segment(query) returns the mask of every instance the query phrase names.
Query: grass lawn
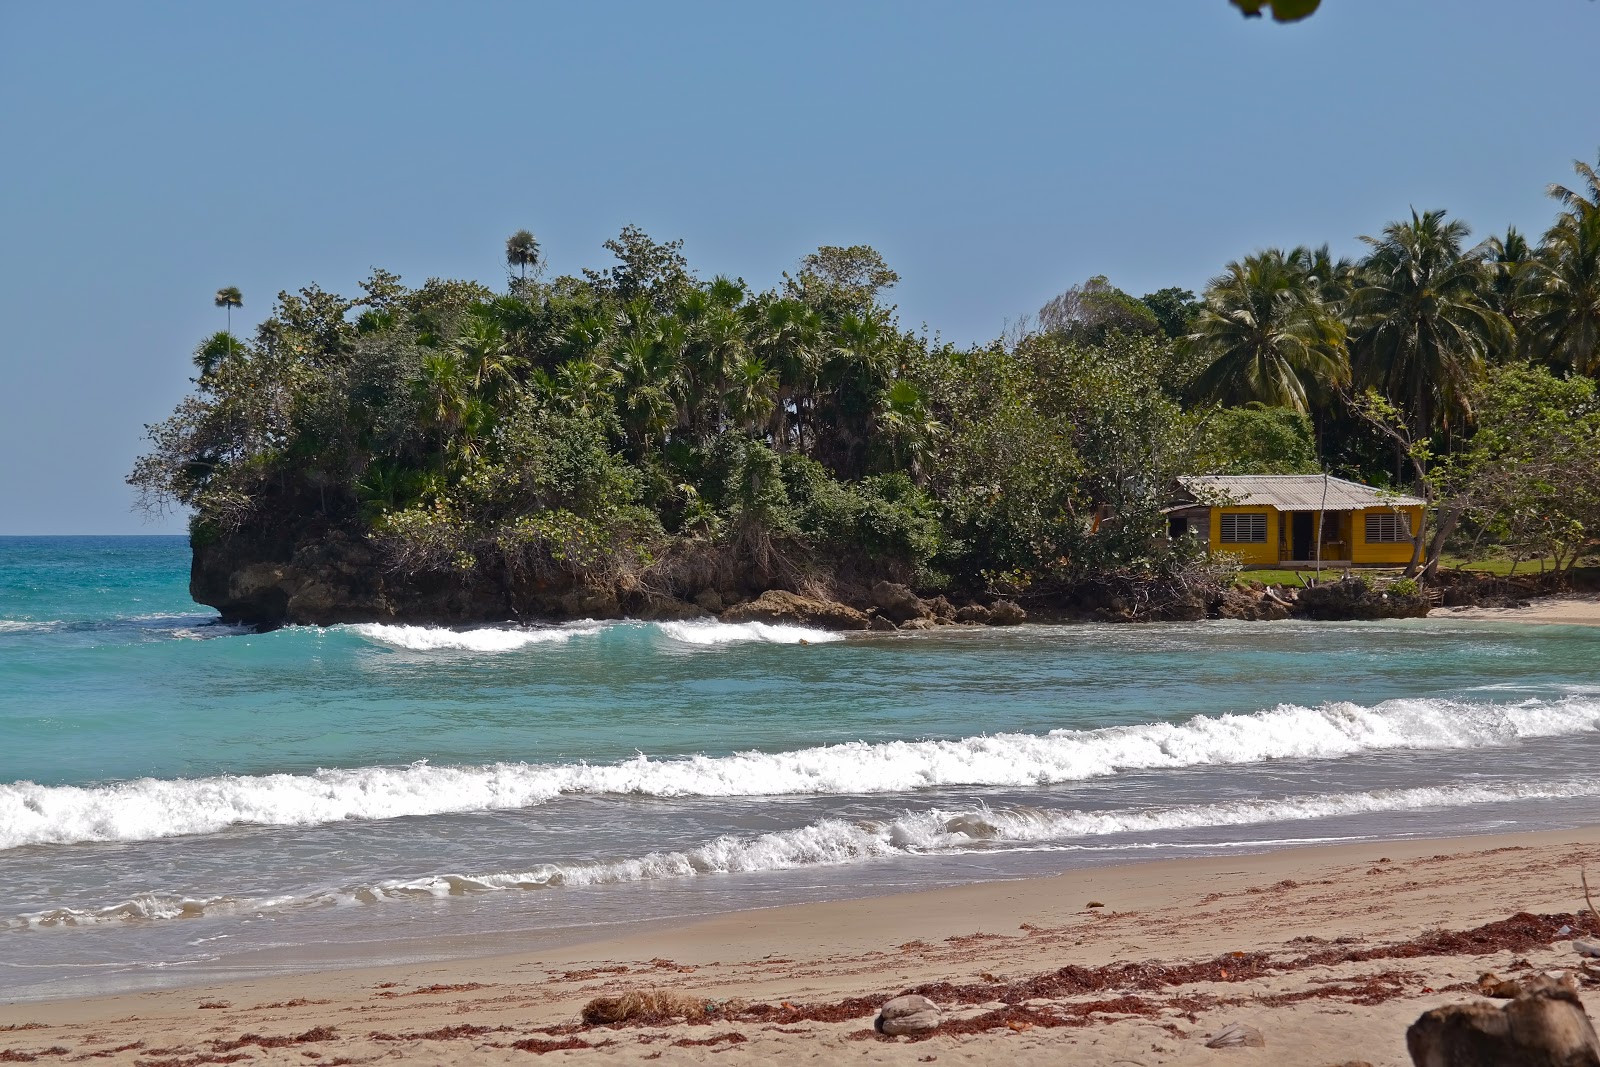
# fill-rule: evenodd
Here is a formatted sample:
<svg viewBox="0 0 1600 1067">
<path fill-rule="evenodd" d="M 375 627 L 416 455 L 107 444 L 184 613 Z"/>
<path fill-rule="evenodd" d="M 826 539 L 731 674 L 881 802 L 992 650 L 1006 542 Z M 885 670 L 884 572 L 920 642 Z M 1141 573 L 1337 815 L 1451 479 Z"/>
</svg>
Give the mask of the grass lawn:
<svg viewBox="0 0 1600 1067">
<path fill-rule="evenodd" d="M 1304 588 L 1316 575 L 1316 568 L 1294 569 L 1269 569 L 1243 570 L 1237 580 L 1258 582 L 1268 585 L 1299 586 Z M 1354 573 L 1379 577 L 1398 577 L 1404 568 L 1369 568 L 1363 567 L 1354 570 L 1347 568 L 1323 568 L 1322 575 L 1324 581 L 1335 580 L 1344 575 Z"/>
<path fill-rule="evenodd" d="M 1262 569 L 1242 571 L 1236 581 L 1252 581 L 1270 585 L 1297 586 L 1304 587 L 1316 573 L 1314 569 Z M 1459 557 L 1447 555 L 1441 559 L 1440 569 L 1457 569 L 1499 576 L 1512 575 L 1512 562 L 1504 559 L 1465 561 Z M 1353 570 L 1323 570 L 1324 579 L 1335 578 L 1342 574 L 1353 573 L 1386 579 L 1401 577 L 1403 567 L 1360 567 Z M 1515 577 L 1536 577 L 1540 572 L 1540 560 L 1526 560 L 1516 565 Z M 1573 576 L 1584 577 L 1597 568 L 1579 567 Z M 1553 568 L 1553 561 L 1546 559 L 1544 565 L 1547 571 Z"/>
</svg>

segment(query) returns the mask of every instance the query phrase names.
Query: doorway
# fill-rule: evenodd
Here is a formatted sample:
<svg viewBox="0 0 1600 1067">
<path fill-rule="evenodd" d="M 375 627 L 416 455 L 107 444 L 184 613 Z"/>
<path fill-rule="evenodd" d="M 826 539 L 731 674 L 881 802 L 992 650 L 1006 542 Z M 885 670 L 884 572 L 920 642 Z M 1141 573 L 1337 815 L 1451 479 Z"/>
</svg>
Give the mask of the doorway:
<svg viewBox="0 0 1600 1067">
<path fill-rule="evenodd" d="M 1302 511 L 1293 513 L 1293 525 L 1292 558 L 1297 561 L 1308 561 L 1314 558 L 1315 513 Z"/>
</svg>

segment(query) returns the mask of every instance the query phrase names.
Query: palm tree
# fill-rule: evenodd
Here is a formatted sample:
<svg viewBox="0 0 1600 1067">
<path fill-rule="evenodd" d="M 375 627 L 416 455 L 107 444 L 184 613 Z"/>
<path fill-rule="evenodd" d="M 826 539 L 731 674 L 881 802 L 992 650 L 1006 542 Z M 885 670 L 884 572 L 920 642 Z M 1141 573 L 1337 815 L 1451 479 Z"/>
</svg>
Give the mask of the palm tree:
<svg viewBox="0 0 1600 1067">
<path fill-rule="evenodd" d="M 1525 326 L 1530 349 L 1556 366 L 1564 366 L 1580 373 L 1600 373 L 1600 211 L 1591 211 L 1564 217 L 1545 235 L 1544 254 L 1532 273 L 1533 303 L 1535 310 Z"/>
<path fill-rule="evenodd" d="M 894 468 L 907 470 L 915 483 L 922 484 L 926 477 L 926 465 L 933 454 L 935 445 L 945 428 L 929 411 L 923 393 L 911 382 L 902 378 L 896 380 L 883 392 L 877 416 L 879 429 L 888 440 Z"/>
<path fill-rule="evenodd" d="M 757 436 L 761 428 L 770 418 L 777 391 L 777 376 L 762 359 L 756 356 L 747 356 L 732 368 L 729 375 L 729 385 L 725 393 L 724 404 L 733 424 L 751 436 Z"/>
<path fill-rule="evenodd" d="M 435 352 L 422 357 L 419 378 L 413 383 L 422 426 L 434 436 L 439 452 L 439 473 L 444 475 L 451 451 L 459 446 L 457 439 L 473 414 L 473 402 L 462 367 L 451 352 Z"/>
<path fill-rule="evenodd" d="M 214 299 L 214 306 L 226 309 L 227 333 L 231 340 L 231 312 L 233 308 L 242 307 L 242 295 L 240 290 L 236 285 L 217 289 Z"/>
<path fill-rule="evenodd" d="M 1196 393 L 1224 404 L 1240 405 L 1254 401 L 1309 413 L 1316 395 L 1342 385 L 1348 377 L 1343 325 L 1318 295 L 1319 279 L 1309 273 L 1297 250 L 1295 259 L 1274 248 L 1229 263 L 1223 273 L 1210 281 L 1194 330 L 1183 342 L 1188 351 L 1209 362 L 1195 382 Z"/>
<path fill-rule="evenodd" d="M 1600 212 L 1600 174 L 1592 167 L 1580 160 L 1574 160 L 1574 169 L 1581 180 L 1578 188 L 1572 189 L 1553 182 L 1547 189 L 1548 194 L 1562 203 L 1566 209 L 1562 216 L 1562 220 L 1573 220 Z"/>
<path fill-rule="evenodd" d="M 1362 263 L 1365 284 L 1352 295 L 1351 310 L 1356 329 L 1352 346 L 1358 378 L 1388 395 L 1403 411 L 1415 438 L 1423 438 L 1440 424 L 1447 428 L 1470 416 L 1468 391 L 1489 352 L 1510 345 L 1510 323 L 1486 302 L 1486 273 L 1480 259 L 1461 250 L 1470 229 L 1461 221 L 1446 221 L 1444 211 L 1412 212 L 1409 221 L 1389 223 L 1381 237 L 1361 237 L 1373 250 Z"/>
<path fill-rule="evenodd" d="M 1314 249 L 1304 246 L 1297 246 L 1286 257 L 1290 265 L 1305 274 L 1323 304 L 1333 313 L 1339 312 L 1357 285 L 1357 271 L 1355 263 L 1347 257 L 1333 258 L 1329 244 L 1325 243 Z"/>
<path fill-rule="evenodd" d="M 492 402 L 498 399 L 501 392 L 515 385 L 518 362 L 503 329 L 490 308 L 478 306 L 466 315 L 452 348 L 475 392 Z"/>
<path fill-rule="evenodd" d="M 525 281 L 529 267 L 537 268 L 541 261 L 541 252 L 539 244 L 532 233 L 524 229 L 516 232 L 507 240 L 505 254 L 508 267 L 519 268 L 519 279 Z"/>
<path fill-rule="evenodd" d="M 1532 310 L 1532 300 L 1536 277 L 1541 266 L 1539 253 L 1515 227 L 1508 227 L 1504 236 L 1494 236 L 1485 240 L 1480 247 L 1488 273 L 1485 301 L 1496 311 L 1505 316 L 1513 330 L 1513 342 L 1520 346 L 1522 330 Z M 1513 350 L 1502 353 L 1507 359 L 1516 356 Z"/>
</svg>

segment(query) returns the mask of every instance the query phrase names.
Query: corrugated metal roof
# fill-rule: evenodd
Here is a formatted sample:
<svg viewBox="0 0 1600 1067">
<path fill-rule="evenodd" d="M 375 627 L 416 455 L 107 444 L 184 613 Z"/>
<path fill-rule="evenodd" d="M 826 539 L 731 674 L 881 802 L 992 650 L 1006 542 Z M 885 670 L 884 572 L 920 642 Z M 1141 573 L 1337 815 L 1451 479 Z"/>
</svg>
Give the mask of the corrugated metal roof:
<svg viewBox="0 0 1600 1067">
<path fill-rule="evenodd" d="M 1237 476 L 1192 476 L 1179 479 L 1185 488 L 1198 497 L 1209 499 L 1219 496 L 1235 506 L 1269 506 L 1281 511 L 1349 510 L 1373 507 L 1423 506 L 1425 502 L 1418 497 L 1379 489 L 1336 477 L 1320 475 L 1241 475 Z"/>
</svg>

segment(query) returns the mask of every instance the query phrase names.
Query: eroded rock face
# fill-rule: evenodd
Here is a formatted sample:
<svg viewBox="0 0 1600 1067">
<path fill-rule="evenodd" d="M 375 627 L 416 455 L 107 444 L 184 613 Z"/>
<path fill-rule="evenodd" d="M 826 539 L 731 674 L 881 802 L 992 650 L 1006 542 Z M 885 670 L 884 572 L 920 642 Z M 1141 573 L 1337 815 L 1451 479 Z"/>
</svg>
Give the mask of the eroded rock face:
<svg viewBox="0 0 1600 1067">
<path fill-rule="evenodd" d="M 825 629 L 853 631 L 870 629 L 871 621 L 867 615 L 844 604 L 806 597 L 783 590 L 768 590 L 755 599 L 729 608 L 721 616 L 722 621 L 732 623 L 757 622 L 815 627 Z"/>
<path fill-rule="evenodd" d="M 1527 982 L 1515 998 L 1501 1008 L 1484 1001 L 1446 1006 L 1426 1012 L 1406 1031 L 1406 1044 L 1415 1067 L 1600 1067 L 1600 1041 L 1573 988 L 1541 976 Z"/>
</svg>

